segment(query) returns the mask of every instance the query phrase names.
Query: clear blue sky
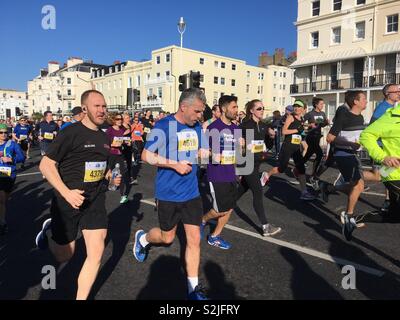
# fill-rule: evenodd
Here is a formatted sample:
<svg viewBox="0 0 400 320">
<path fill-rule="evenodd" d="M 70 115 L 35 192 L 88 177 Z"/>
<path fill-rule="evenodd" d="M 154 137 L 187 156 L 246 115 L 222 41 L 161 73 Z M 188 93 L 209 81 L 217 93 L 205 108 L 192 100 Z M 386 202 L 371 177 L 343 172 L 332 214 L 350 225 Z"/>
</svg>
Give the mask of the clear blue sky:
<svg viewBox="0 0 400 320">
<path fill-rule="evenodd" d="M 273 52 L 275 48 L 285 48 L 286 53 L 296 50 L 296 29 L 293 24 L 297 16 L 297 0 L 251 0 L 235 2 L 231 0 L 204 0 L 200 1 L 188 0 L 67 0 L 14 0 L 10 1 L 0 0 L 0 88 L 11 88 L 26 91 L 26 82 L 38 75 L 39 69 L 47 66 L 47 62 L 53 60 L 63 63 L 70 56 L 76 56 L 102 64 L 112 64 L 114 60 L 135 60 L 150 59 L 152 50 L 175 44 L 179 46 L 180 40 L 177 25 L 180 16 L 184 17 L 188 25 L 184 38 L 184 47 L 241 59 L 252 65 L 257 65 L 259 54 L 264 51 Z M 57 29 L 45 31 L 41 28 L 42 14 L 42 7 L 49 4 L 56 8 L 57 18 Z"/>
</svg>

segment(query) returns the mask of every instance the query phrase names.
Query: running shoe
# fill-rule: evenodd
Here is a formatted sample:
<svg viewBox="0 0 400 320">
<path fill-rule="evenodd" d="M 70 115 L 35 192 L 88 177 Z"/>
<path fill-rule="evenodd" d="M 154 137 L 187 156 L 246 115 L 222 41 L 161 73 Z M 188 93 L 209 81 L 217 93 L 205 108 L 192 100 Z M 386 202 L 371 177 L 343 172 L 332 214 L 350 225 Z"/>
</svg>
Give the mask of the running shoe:
<svg viewBox="0 0 400 320">
<path fill-rule="evenodd" d="M 262 187 L 264 187 L 267 183 L 268 185 L 269 180 L 269 176 L 267 172 L 263 172 L 260 180 Z"/>
<path fill-rule="evenodd" d="M 217 247 L 224 250 L 227 250 L 231 248 L 231 244 L 223 239 L 222 237 L 218 236 L 213 237 L 214 236 L 210 236 L 212 235 L 208 236 L 208 243 L 209 245 Z"/>
<path fill-rule="evenodd" d="M 316 199 L 316 197 L 308 191 L 306 190 L 301 193 L 300 199 L 303 200 L 307 201 L 311 201 Z"/>
<path fill-rule="evenodd" d="M 263 225 L 262 228 L 263 233 L 261 234 L 265 237 L 268 237 L 273 236 L 279 233 L 282 229 L 271 224 L 266 224 L 268 225 Z"/>
<path fill-rule="evenodd" d="M 37 247 L 41 250 L 46 250 L 48 247 L 48 241 L 47 232 L 51 227 L 51 219 L 47 219 L 43 224 L 42 226 L 42 230 L 37 234 L 35 241 Z"/>
<path fill-rule="evenodd" d="M 390 200 L 386 199 L 383 204 L 381 208 L 381 211 L 384 212 L 388 212 L 390 207 Z"/>
<path fill-rule="evenodd" d="M 357 228 L 357 225 L 354 218 L 350 218 L 350 217 L 348 214 L 344 213 L 342 213 L 341 218 L 341 220 L 343 224 L 342 229 L 342 233 L 347 241 L 351 241 L 352 239 L 352 235 L 353 231 Z"/>
<path fill-rule="evenodd" d="M 312 177 L 310 177 L 310 182 L 312 187 L 315 191 L 319 191 L 320 189 L 320 183 L 319 179 Z"/>
<path fill-rule="evenodd" d="M 140 242 L 139 240 L 141 236 L 145 234 L 146 233 L 142 230 L 138 230 L 135 235 L 135 240 L 133 248 L 133 253 L 136 260 L 140 262 L 144 262 L 146 259 L 148 255 L 148 245 L 147 247 L 143 247 Z"/>
<path fill-rule="evenodd" d="M 209 300 L 206 295 L 204 290 L 202 286 L 199 284 L 195 289 L 193 292 L 188 295 L 188 300 Z"/>
<path fill-rule="evenodd" d="M 131 178 L 130 181 L 130 185 L 137 185 L 138 184 L 138 180 L 133 178 Z"/>
<path fill-rule="evenodd" d="M 120 202 L 120 204 L 125 204 L 129 201 L 128 196 L 124 195 L 126 196 L 122 196 Z"/>
</svg>

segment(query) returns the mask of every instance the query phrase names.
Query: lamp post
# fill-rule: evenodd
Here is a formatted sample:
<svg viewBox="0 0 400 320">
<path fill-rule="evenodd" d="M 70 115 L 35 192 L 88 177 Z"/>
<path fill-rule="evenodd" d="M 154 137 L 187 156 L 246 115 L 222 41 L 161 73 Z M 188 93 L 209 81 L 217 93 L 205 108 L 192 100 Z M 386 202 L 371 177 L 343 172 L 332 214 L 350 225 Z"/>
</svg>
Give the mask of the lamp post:
<svg viewBox="0 0 400 320">
<path fill-rule="evenodd" d="M 180 33 L 181 39 L 181 50 L 183 47 L 183 35 L 186 29 L 186 22 L 185 22 L 183 17 L 181 17 L 178 23 L 178 32 Z"/>
</svg>

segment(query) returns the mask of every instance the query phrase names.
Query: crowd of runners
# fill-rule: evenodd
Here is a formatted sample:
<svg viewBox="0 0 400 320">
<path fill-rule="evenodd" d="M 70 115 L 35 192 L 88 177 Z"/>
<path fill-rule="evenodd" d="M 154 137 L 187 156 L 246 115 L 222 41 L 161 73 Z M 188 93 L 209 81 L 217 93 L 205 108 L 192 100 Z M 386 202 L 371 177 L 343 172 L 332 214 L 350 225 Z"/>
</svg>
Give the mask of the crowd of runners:
<svg viewBox="0 0 400 320">
<path fill-rule="evenodd" d="M 341 191 L 348 195 L 346 210 L 339 216 L 344 237 L 351 242 L 353 230 L 364 226 L 368 219 L 364 213 L 356 211 L 356 204 L 365 187 L 365 181 L 383 182 L 387 190 L 387 197 L 378 216 L 383 221 L 394 219 L 400 207 L 400 85 L 390 84 L 383 89 L 384 100 L 376 108 L 372 119 L 364 119 L 362 113 L 368 104 L 366 94 L 361 91 L 348 91 L 345 95 L 345 104 L 339 106 L 333 119 L 328 119 L 324 111 L 325 104 L 323 99 L 316 97 L 308 107 L 304 101 L 298 100 L 286 108 L 285 116 L 275 111 L 272 121 L 265 121 L 265 109 L 261 100 L 254 100 L 247 103 L 244 111 L 239 111 L 238 99 L 233 96 L 222 96 L 217 105 L 209 108 L 203 91 L 196 89 L 185 90 L 180 97 L 178 111 L 174 114 L 159 113 L 156 118 L 150 113 L 109 113 L 102 93 L 93 89 L 82 94 L 80 106 L 73 109 L 71 117 L 54 122 L 52 112 L 45 112 L 42 122 L 30 124 L 24 116 L 10 129 L 10 121 L 0 123 L 0 236 L 6 236 L 6 203 L 15 183 L 18 163 L 23 167 L 32 143 L 39 143 L 42 157 L 40 168 L 43 177 L 54 189 L 49 219 L 45 221 L 35 240 L 39 249 L 51 249 L 60 267 L 73 256 L 78 235 L 81 230 L 85 243 L 87 256 L 79 275 L 77 299 L 87 299 L 99 270 L 105 247 L 108 225 L 105 194 L 110 184 L 118 187 L 122 204 L 128 203 L 131 187 L 139 184 L 138 175 L 142 162 L 157 167 L 155 190 L 159 225 L 147 231 L 137 230 L 134 235 L 133 257 L 140 262 L 145 262 L 152 245 L 171 244 L 175 240 L 178 224 L 183 223 L 186 236 L 185 258 L 189 300 L 208 299 L 199 281 L 200 243 L 203 238 L 212 246 L 227 250 L 234 245 L 222 237 L 224 227 L 237 207 L 237 202 L 249 189 L 252 193 L 253 207 L 259 221 L 259 232 L 263 237 L 276 236 L 283 229 L 271 223 L 264 206 L 263 188 L 273 188 L 272 180 L 275 174 L 293 174 L 300 188 L 299 198 L 304 201 L 312 201 L 319 197 L 328 202 L 330 193 Z M 340 176 L 333 185 L 325 181 L 323 175 L 331 166 L 340 170 Z M 367 150 L 373 162 L 372 170 L 364 170 L 360 158 L 361 150 Z M 276 164 L 267 172 L 261 172 L 261 163 L 275 159 Z M 313 159 L 311 173 L 307 175 L 307 162 Z M 288 172 L 291 158 L 295 166 Z M 207 186 L 206 191 L 198 187 L 202 183 Z M 215 226 L 209 228 L 211 220 Z"/>
</svg>

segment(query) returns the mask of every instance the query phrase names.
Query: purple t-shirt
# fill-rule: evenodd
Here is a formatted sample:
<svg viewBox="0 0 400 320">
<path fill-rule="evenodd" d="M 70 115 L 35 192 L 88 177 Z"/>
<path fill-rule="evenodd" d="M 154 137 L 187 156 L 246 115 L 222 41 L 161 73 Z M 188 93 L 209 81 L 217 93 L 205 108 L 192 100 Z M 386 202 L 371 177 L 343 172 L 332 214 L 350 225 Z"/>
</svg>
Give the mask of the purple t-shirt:
<svg viewBox="0 0 400 320">
<path fill-rule="evenodd" d="M 126 130 L 125 128 L 122 128 L 118 130 L 115 130 L 111 125 L 107 130 L 106 132 L 110 140 L 111 145 L 112 145 L 114 140 L 117 141 L 119 140 L 122 141 L 124 134 Z M 110 152 L 110 154 L 117 155 L 121 155 L 122 153 L 121 149 L 123 148 L 121 147 L 117 148 L 111 147 Z"/>
<path fill-rule="evenodd" d="M 209 182 L 236 182 L 235 167 L 236 152 L 235 147 L 238 141 L 235 140 L 234 130 L 239 128 L 233 123 L 229 126 L 224 123 L 220 118 L 209 125 L 207 129 L 207 135 L 209 138 L 209 145 L 213 154 L 221 154 L 221 159 L 220 164 L 216 164 L 212 163 L 207 165 L 207 174 Z"/>
</svg>

